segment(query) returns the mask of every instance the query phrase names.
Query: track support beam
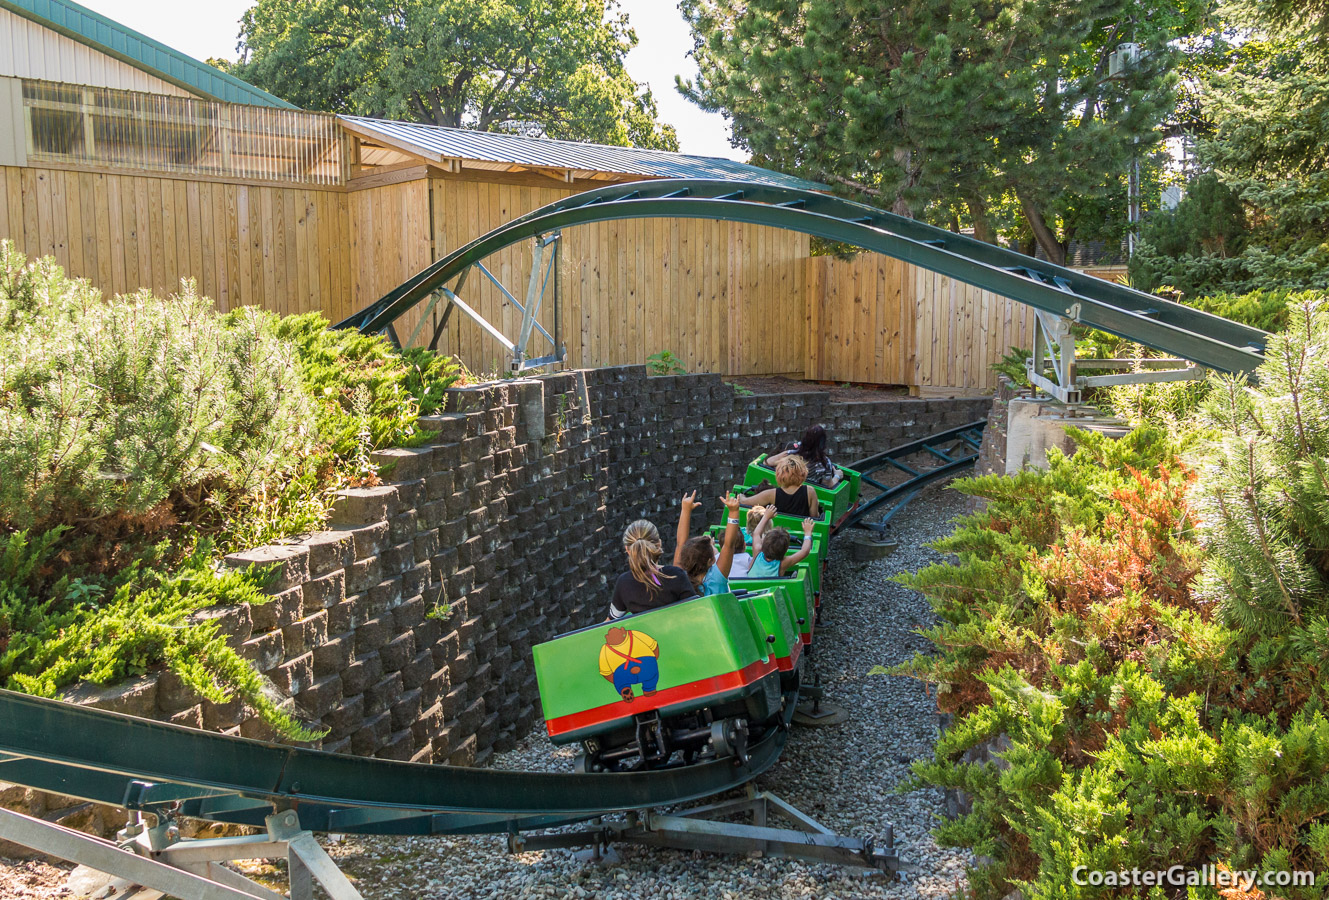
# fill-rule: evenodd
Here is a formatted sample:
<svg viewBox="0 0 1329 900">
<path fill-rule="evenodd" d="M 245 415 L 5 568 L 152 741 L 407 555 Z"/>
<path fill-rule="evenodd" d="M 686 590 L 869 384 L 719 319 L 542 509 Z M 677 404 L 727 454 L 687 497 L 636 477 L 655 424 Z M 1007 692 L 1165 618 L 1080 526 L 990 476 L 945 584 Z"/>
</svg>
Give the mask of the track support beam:
<svg viewBox="0 0 1329 900">
<path fill-rule="evenodd" d="M 131 823 L 119 836 L 118 844 L 38 819 L 0 809 L 0 838 L 103 873 L 119 881 L 118 889 L 131 888 L 120 896 L 145 900 L 168 895 L 183 900 L 287 900 L 283 896 L 221 865 L 225 861 L 252 859 L 286 858 L 290 875 L 290 900 L 313 900 L 313 885 L 316 881 L 332 900 L 364 900 L 310 832 L 301 828 L 295 810 L 278 811 L 267 818 L 267 834 L 199 840 L 181 840 L 174 825 L 162 818 L 151 829 L 140 822 Z"/>
<path fill-rule="evenodd" d="M 1061 404 L 1072 407 L 1080 405 L 1086 388 L 1116 385 L 1198 380 L 1204 377 L 1203 369 L 1180 358 L 1168 358 L 1133 360 L 1125 359 L 1076 359 L 1073 319 L 1037 310 L 1032 356 L 1026 361 L 1026 375 L 1031 384 Z M 1080 375 L 1081 370 L 1115 370 L 1120 374 L 1100 375 Z M 1072 311 L 1078 312 L 1078 304 L 1072 304 Z"/>
<path fill-rule="evenodd" d="M 748 787 L 745 797 L 725 800 L 665 815 L 652 810 L 631 812 L 621 819 L 601 819 L 595 826 L 537 835 L 509 834 L 510 853 L 559 848 L 592 847 L 602 853 L 615 843 L 629 843 L 668 848 L 743 855 L 779 857 L 897 873 L 905 868 L 895 851 L 892 831 L 888 828 L 882 848 L 869 838 L 853 838 L 836 834 L 773 793 Z M 751 819 L 749 824 L 718 820 L 739 816 Z M 773 820 L 783 819 L 786 827 L 775 827 Z"/>
</svg>

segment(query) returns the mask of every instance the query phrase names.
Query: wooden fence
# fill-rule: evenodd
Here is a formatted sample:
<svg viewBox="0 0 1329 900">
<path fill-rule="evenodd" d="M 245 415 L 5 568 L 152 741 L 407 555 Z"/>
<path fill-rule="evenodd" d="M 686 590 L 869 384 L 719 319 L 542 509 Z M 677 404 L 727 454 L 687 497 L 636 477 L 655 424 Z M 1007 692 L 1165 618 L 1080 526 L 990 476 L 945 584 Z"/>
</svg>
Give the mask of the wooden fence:
<svg viewBox="0 0 1329 900">
<path fill-rule="evenodd" d="M 179 290 L 179 279 L 189 277 L 223 309 L 255 304 L 285 314 L 319 310 L 335 321 L 373 301 L 435 259 L 511 218 L 572 193 L 571 189 L 427 178 L 353 191 L 271 186 L 68 169 L 0 166 L 0 238 L 11 238 L 28 256 L 51 255 L 67 270 L 109 293 L 127 293 L 146 287 L 162 295 Z M 807 238 L 768 228 L 691 220 L 647 220 L 606 223 L 569 229 L 561 252 L 559 336 L 566 342 L 572 366 L 641 363 L 650 355 L 669 349 L 690 370 L 737 374 L 801 373 L 807 345 L 801 332 L 803 260 L 807 255 Z M 440 346 L 481 372 L 504 366 L 502 348 L 467 319 L 455 315 Z M 462 295 L 478 310 L 512 335 L 520 315 L 487 280 L 474 271 Z M 523 297 L 531 250 L 528 245 L 499 252 L 486 264 L 517 297 Z M 554 333 L 552 291 L 540 319 Z M 417 316 L 408 316 L 397 328 L 404 338 L 413 329 Z M 531 350 L 545 352 L 538 335 Z"/>
<path fill-rule="evenodd" d="M 351 289 L 350 240 L 347 193 L 300 187 L 278 187 L 31 167 L 0 167 L 4 198 L 0 206 L 0 238 L 11 238 L 28 256 L 53 256 L 69 273 L 86 278 L 107 293 L 129 293 L 145 287 L 164 295 L 178 291 L 181 278 L 195 278 L 199 290 L 224 309 L 256 304 L 284 314 L 324 309 L 328 298 L 349 295 Z"/>
<path fill-rule="evenodd" d="M 907 385 L 924 395 L 987 391 L 995 388 L 995 376 L 990 367 L 1013 346 L 1027 347 L 1032 339 L 1033 308 L 1004 297 L 880 254 L 862 253 L 849 262 L 826 256 L 807 259 L 808 379 Z"/>
<path fill-rule="evenodd" d="M 566 229 L 560 251 L 558 336 L 566 343 L 571 365 L 612 365 L 644 362 L 646 357 L 668 349 L 690 371 L 715 371 L 730 374 L 802 373 L 806 348 L 803 327 L 803 259 L 809 254 L 807 237 L 771 228 L 689 219 L 643 219 L 606 222 Z M 434 178 L 432 182 L 436 251 L 440 256 L 519 215 L 572 193 L 566 190 Z M 497 342 L 455 314 L 443 346 L 485 367 L 502 358 Z M 461 295 L 511 335 L 521 316 L 480 273 L 472 271 Z M 529 244 L 501 252 L 485 265 L 522 300 L 532 252 Z M 540 322 L 554 335 L 552 296 L 547 294 Z M 548 345 L 537 334 L 530 349 L 539 356 Z"/>
</svg>

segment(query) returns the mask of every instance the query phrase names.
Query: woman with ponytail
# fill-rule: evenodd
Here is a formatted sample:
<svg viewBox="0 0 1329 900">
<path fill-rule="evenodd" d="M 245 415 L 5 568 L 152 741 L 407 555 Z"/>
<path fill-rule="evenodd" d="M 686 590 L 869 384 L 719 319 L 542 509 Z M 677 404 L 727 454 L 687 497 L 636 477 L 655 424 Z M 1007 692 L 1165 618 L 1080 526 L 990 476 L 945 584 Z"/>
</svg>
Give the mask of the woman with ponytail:
<svg viewBox="0 0 1329 900">
<path fill-rule="evenodd" d="M 609 618 L 614 619 L 668 605 L 697 595 L 686 571 L 675 565 L 659 566 L 662 548 L 659 532 L 653 524 L 645 520 L 637 520 L 629 525 L 623 536 L 624 548 L 628 558 L 629 571 L 621 574 L 616 583 L 609 611 Z"/>
</svg>

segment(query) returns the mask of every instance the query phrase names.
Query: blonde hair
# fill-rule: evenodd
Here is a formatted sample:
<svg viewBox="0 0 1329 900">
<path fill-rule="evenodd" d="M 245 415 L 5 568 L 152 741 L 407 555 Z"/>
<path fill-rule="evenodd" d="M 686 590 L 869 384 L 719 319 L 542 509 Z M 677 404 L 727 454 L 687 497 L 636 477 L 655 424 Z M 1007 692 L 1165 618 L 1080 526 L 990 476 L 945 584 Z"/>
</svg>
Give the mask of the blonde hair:
<svg viewBox="0 0 1329 900">
<path fill-rule="evenodd" d="M 780 487 L 787 489 L 795 488 L 806 481 L 808 474 L 807 464 L 802 457 L 795 454 L 790 454 L 779 461 L 776 468 L 776 480 Z"/>
<path fill-rule="evenodd" d="M 623 539 L 624 548 L 628 556 L 630 570 L 633 578 L 647 587 L 648 592 L 659 590 L 662 571 L 657 562 L 662 554 L 662 546 L 658 529 L 650 522 L 642 518 L 631 523 L 624 532 Z"/>
<path fill-rule="evenodd" d="M 760 522 L 762 515 L 759 507 L 753 507 L 748 509 L 746 526 L 750 533 Z"/>
</svg>

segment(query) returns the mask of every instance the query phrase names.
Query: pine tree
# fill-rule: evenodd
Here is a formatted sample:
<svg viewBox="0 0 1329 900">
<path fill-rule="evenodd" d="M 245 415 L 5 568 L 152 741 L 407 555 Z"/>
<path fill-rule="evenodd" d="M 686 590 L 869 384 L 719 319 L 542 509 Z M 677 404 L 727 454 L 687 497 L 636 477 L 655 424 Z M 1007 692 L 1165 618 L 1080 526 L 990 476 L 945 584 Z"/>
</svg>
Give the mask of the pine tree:
<svg viewBox="0 0 1329 900">
<path fill-rule="evenodd" d="M 1205 576 L 1206 589 L 1236 625 L 1260 637 L 1279 638 L 1329 613 L 1329 494 L 1329 303 L 1307 300 L 1290 308 L 1290 328 L 1270 340 L 1266 361 L 1258 371 L 1258 391 L 1242 377 L 1214 377 L 1211 397 L 1203 408 L 1204 424 L 1213 430 L 1202 464 L 1196 502 L 1210 559 Z"/>
<path fill-rule="evenodd" d="M 1329 289 L 1329 89 L 1329 5 L 1280 2 L 1276 0 L 1239 0 L 1223 8 L 1243 40 L 1231 43 L 1218 38 L 1206 64 L 1194 68 L 1193 116 L 1187 130 L 1195 140 L 1195 164 L 1204 174 L 1193 180 L 1182 203 L 1173 211 L 1148 220 L 1130 274 L 1146 291 L 1164 283 L 1180 289 L 1190 299 L 1207 293 L 1276 290 Z"/>
<path fill-rule="evenodd" d="M 172 496 L 185 506 L 197 506 L 208 489 L 222 488 L 243 494 L 274 473 L 288 470 L 312 445 L 310 399 L 301 380 L 292 346 L 273 335 L 270 317 L 249 309 L 223 318 L 189 281 L 178 296 L 162 300 L 145 291 L 106 302 L 85 281 L 68 278 L 50 258 L 30 263 L 7 242 L 0 243 L 0 472 L 0 526 L 27 528 L 114 516 L 143 517 Z"/>
<path fill-rule="evenodd" d="M 1057 221 L 1104 222 L 1108 215 L 1077 216 L 1078 207 L 1125 200 L 1121 182 L 1133 154 L 1146 154 L 1158 138 L 1155 128 L 1173 107 L 1172 39 L 1193 30 L 1205 4 L 1100 0 L 1090 3 L 1019 0 L 954 0 L 917 4 L 865 0 L 685 0 L 681 5 L 696 34 L 700 81 L 685 88 L 694 99 L 733 118 L 736 142 L 752 150 L 755 158 L 875 200 L 904 214 L 919 214 L 930 205 L 964 209 L 980 239 L 994 239 L 996 206 L 1010 202 L 1049 258 L 1062 262 L 1066 235 Z M 1144 58 L 1122 78 L 1109 78 L 1109 56 L 1119 43 L 1140 42 Z"/>
</svg>

